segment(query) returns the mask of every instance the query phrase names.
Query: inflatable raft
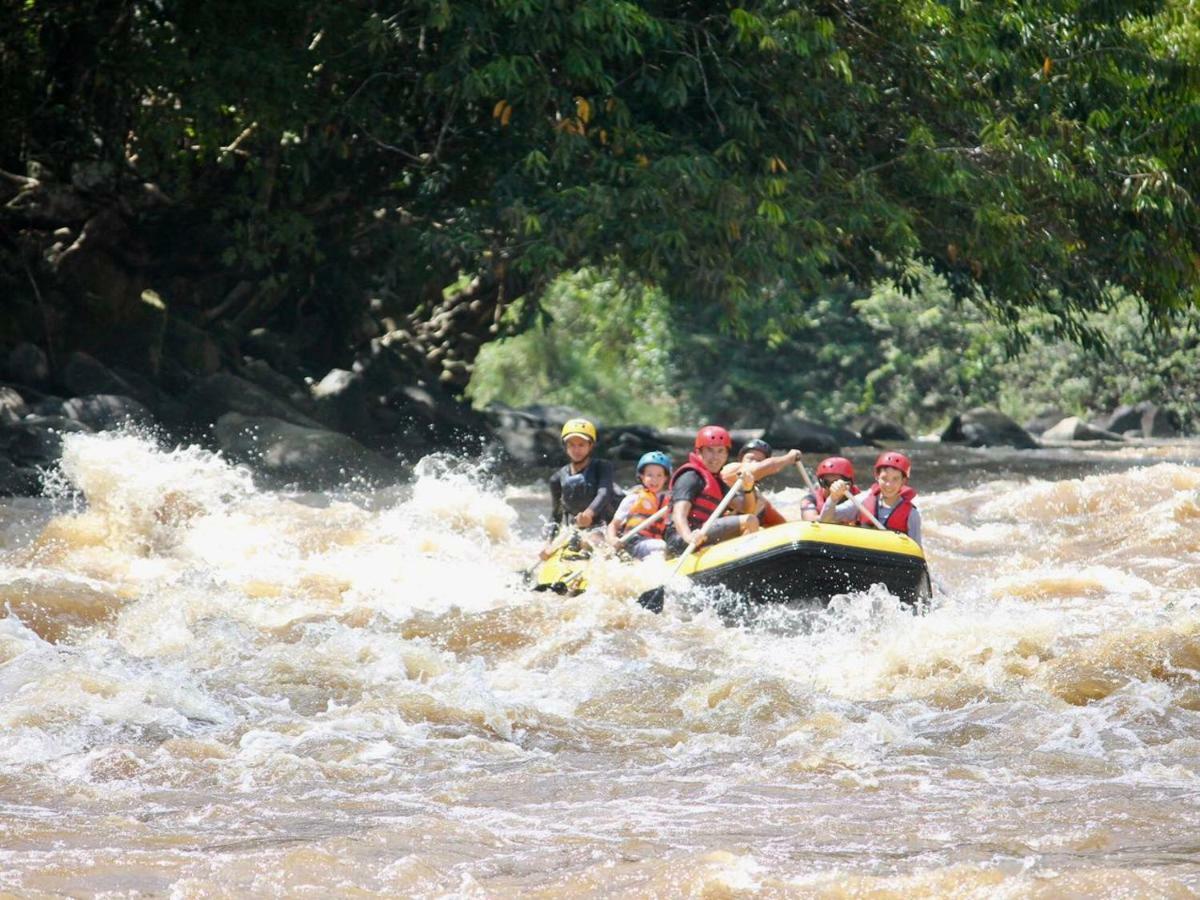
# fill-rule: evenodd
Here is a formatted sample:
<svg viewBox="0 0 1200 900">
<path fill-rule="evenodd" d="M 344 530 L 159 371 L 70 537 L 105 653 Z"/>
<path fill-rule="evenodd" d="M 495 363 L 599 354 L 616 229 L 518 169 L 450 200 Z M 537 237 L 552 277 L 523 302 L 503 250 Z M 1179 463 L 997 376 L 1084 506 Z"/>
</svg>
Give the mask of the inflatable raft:
<svg viewBox="0 0 1200 900">
<path fill-rule="evenodd" d="M 814 522 L 790 522 L 702 548 L 685 560 L 681 573 L 701 585 L 720 585 L 755 603 L 827 602 L 833 595 L 862 591 L 880 583 L 903 602 L 916 605 L 927 601 L 931 595 L 930 580 L 922 548 L 906 535 L 891 531 Z M 588 548 L 568 543 L 543 563 L 534 573 L 535 589 L 575 594 L 587 589 Z"/>
</svg>

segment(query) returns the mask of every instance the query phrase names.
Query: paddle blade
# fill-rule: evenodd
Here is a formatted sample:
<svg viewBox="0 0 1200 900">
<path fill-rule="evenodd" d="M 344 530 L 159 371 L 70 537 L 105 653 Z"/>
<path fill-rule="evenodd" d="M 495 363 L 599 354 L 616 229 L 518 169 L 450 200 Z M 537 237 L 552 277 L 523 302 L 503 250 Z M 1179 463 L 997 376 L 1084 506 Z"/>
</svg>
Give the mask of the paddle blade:
<svg viewBox="0 0 1200 900">
<path fill-rule="evenodd" d="M 643 592 L 638 599 L 638 604 L 644 608 L 654 613 L 658 614 L 662 612 L 664 606 L 665 596 L 665 586 L 660 586 Z"/>
</svg>

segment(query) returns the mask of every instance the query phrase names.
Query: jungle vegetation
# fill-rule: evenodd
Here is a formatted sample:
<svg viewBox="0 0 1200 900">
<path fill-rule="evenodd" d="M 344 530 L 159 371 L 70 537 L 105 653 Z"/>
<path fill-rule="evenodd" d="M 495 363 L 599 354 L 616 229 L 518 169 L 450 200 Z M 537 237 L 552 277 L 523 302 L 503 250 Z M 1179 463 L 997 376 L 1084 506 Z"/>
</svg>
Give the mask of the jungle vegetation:
<svg viewBox="0 0 1200 900">
<path fill-rule="evenodd" d="M 980 374 L 999 346 L 1026 347 L 1031 335 L 1063 336 L 1094 349 L 1112 336 L 1106 315 L 1145 327 L 1179 328 L 1200 302 L 1200 213 L 1196 207 L 1200 122 L 1200 17 L 1195 0 L 1030 0 L 1019 4 L 945 0 L 841 0 L 639 3 L 617 0 L 5 0 L 0 6 L 0 286 L 6 298 L 0 341 L 35 340 L 57 357 L 76 347 L 148 372 L 236 357 L 244 335 L 264 327 L 292 341 L 314 373 L 346 363 L 382 332 L 413 367 L 464 391 L 481 345 L 535 326 L 563 287 L 592 280 L 596 298 L 635 287 L 630 316 L 673 337 L 620 380 L 652 413 L 677 392 L 668 381 L 655 392 L 637 381 L 647 372 L 691 380 L 726 364 L 730 375 L 688 402 L 779 403 L 843 410 L 899 399 L 932 366 L 952 383 L 1007 376 Z M 185 352 L 202 338 L 213 352 Z"/>
</svg>

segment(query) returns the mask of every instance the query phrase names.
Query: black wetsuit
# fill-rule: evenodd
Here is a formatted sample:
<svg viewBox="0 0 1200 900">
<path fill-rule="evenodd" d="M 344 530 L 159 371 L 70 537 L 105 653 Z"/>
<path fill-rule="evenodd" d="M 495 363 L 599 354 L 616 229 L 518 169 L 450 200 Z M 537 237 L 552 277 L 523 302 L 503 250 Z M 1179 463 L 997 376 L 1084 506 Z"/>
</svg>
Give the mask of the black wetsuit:
<svg viewBox="0 0 1200 900">
<path fill-rule="evenodd" d="M 573 517 L 589 508 L 593 513 L 592 527 L 603 526 L 610 521 L 624 495 L 616 487 L 613 480 L 613 466 L 609 461 L 592 458 L 584 471 L 575 473 L 569 463 L 550 476 L 549 482 L 552 504 L 552 520 L 547 527 L 547 539 L 552 538 L 567 517 Z"/>
</svg>

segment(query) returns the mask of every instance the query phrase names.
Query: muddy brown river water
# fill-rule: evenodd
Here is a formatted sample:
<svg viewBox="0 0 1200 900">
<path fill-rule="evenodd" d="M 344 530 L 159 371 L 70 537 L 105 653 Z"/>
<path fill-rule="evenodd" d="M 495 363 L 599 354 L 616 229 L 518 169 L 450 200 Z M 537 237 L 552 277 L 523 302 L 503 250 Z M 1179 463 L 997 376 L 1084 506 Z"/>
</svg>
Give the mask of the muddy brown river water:
<svg viewBox="0 0 1200 900">
<path fill-rule="evenodd" d="M 517 573 L 532 560 L 545 491 L 529 477 L 501 479 L 453 456 L 426 460 L 410 485 L 335 495 L 293 495 L 256 489 L 246 474 L 199 450 L 166 451 L 132 436 L 68 436 L 61 499 L 5 501 L 0 514 L 0 832 L 0 891 L 22 896 L 780 897 L 1190 897 L 1200 892 L 1200 443 L 1008 452 L 912 445 L 931 567 L 943 585 L 929 614 L 916 617 L 881 590 L 835 598 L 826 611 L 772 608 L 729 623 L 701 593 L 672 597 L 661 617 L 638 608 L 633 598 L 663 577 L 663 565 L 603 565 L 592 590 L 574 599 L 528 592 Z M 793 479 L 776 485 L 776 504 L 792 513 L 801 494 Z"/>
</svg>

